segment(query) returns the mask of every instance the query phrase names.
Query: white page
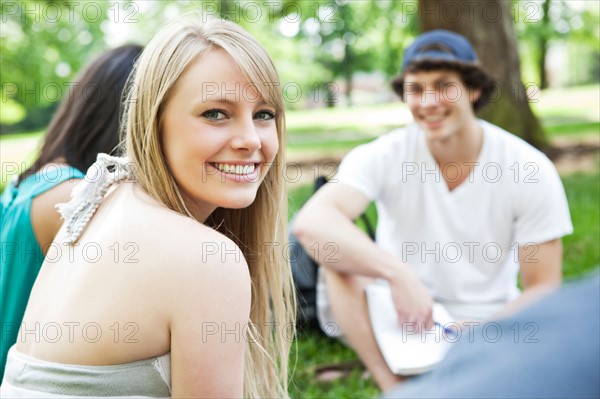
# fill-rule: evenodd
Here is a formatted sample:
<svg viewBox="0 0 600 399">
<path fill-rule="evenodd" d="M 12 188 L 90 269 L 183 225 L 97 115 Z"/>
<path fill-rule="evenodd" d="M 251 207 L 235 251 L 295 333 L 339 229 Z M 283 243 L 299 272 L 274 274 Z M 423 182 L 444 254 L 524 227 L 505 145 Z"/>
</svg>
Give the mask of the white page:
<svg viewBox="0 0 600 399">
<path fill-rule="evenodd" d="M 397 315 L 392 301 L 391 292 L 387 286 L 378 284 L 371 284 L 366 290 L 369 313 L 375 337 L 383 356 L 391 370 L 396 374 L 405 375 L 414 375 L 423 373 L 430 370 L 442 360 L 455 339 L 450 329 L 445 331 L 443 327 L 452 323 L 452 319 L 442 305 L 434 303 L 433 312 L 433 318 L 437 323 L 434 329 L 417 332 L 414 324 L 408 323 L 401 327 L 398 322 Z"/>
</svg>

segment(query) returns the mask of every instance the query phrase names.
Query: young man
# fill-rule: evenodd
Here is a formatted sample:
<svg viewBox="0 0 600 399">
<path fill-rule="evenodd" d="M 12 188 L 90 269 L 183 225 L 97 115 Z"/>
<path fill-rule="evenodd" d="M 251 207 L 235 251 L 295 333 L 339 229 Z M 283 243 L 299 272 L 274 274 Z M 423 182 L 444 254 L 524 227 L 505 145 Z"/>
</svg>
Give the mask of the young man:
<svg viewBox="0 0 600 399">
<path fill-rule="evenodd" d="M 368 318 L 364 288 L 376 279 L 387 280 L 400 322 L 416 323 L 423 328 L 432 327 L 432 303 L 441 302 L 456 320 L 482 320 L 509 310 L 561 284 L 562 236 L 573 232 L 563 187 L 555 168 L 543 154 L 519 138 L 476 117 L 474 112 L 488 102 L 493 85 L 481 67 L 472 46 L 462 35 L 439 30 L 422 34 L 405 50 L 402 74 L 393 81 L 393 87 L 409 107 L 416 122 L 355 149 L 344 158 L 335 180 L 318 191 L 297 216 L 294 232 L 303 246 L 322 249 L 314 252 L 323 267 L 318 289 L 319 322 L 327 333 L 341 336 L 356 351 L 383 391 L 390 388 L 401 379 L 389 370 L 377 346 Z M 352 221 L 366 209 L 370 201 L 376 202 L 378 212 L 377 243 L 372 242 Z M 521 295 L 516 284 L 519 271 L 524 291 Z"/>
</svg>

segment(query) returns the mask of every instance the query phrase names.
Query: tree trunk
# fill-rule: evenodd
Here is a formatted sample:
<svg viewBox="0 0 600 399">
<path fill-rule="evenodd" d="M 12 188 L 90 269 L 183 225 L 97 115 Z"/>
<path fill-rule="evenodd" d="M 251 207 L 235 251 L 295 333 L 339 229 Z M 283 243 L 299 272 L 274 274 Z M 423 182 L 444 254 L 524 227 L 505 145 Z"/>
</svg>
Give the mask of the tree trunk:
<svg viewBox="0 0 600 399">
<path fill-rule="evenodd" d="M 346 44 L 345 49 L 343 75 L 345 80 L 346 88 L 346 94 L 347 104 L 349 107 L 353 106 L 352 96 L 353 84 L 353 72 L 350 66 L 352 61 L 352 51 L 351 46 L 347 45 Z"/>
<path fill-rule="evenodd" d="M 525 88 L 520 77 L 520 63 L 517 48 L 517 43 L 512 21 L 511 2 L 504 0 L 457 1 L 447 2 L 443 0 L 419 0 L 419 15 L 422 31 L 437 29 L 445 29 L 462 34 L 472 43 L 484 68 L 497 83 L 493 101 L 481 111 L 479 116 L 523 138 L 536 147 L 546 146 L 547 142 L 541 125 L 531 110 Z"/>
<path fill-rule="evenodd" d="M 540 82 L 540 89 L 544 89 L 548 87 L 547 77 L 545 63 L 546 65 L 546 58 L 548 47 L 550 25 L 550 21 L 549 12 L 551 0 L 545 0 L 542 6 L 543 14 L 541 27 L 542 31 L 539 37 L 539 50 L 540 52 L 538 68 L 539 68 Z"/>
</svg>

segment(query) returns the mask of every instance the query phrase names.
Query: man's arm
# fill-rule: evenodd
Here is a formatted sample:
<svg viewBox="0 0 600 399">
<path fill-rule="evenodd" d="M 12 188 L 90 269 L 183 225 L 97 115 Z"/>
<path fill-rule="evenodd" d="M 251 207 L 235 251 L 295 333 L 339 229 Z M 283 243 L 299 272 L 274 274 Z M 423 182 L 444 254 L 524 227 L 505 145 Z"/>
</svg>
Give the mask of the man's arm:
<svg viewBox="0 0 600 399">
<path fill-rule="evenodd" d="M 431 326 L 432 297 L 410 268 L 398 258 L 381 249 L 352 222 L 368 207 L 369 199 L 355 188 L 344 184 L 327 183 L 309 200 L 296 217 L 293 232 L 310 255 L 320 264 L 340 272 L 385 279 L 390 283 L 393 297 L 400 321 L 408 321 Z"/>
<path fill-rule="evenodd" d="M 297 215 L 293 228 L 294 233 L 310 255 L 320 264 L 342 272 L 359 274 L 372 277 L 391 279 L 390 265 L 391 261 L 352 221 L 367 209 L 369 200 L 359 191 L 347 185 L 334 183 L 328 183 L 315 193 Z"/>
<path fill-rule="evenodd" d="M 518 253 L 519 258 L 521 279 L 524 291 L 522 295 L 514 301 L 509 303 L 495 316 L 502 317 L 511 314 L 547 294 L 553 291 L 561 285 L 562 277 L 562 240 L 559 238 L 540 244 L 527 244 L 519 246 Z"/>
</svg>

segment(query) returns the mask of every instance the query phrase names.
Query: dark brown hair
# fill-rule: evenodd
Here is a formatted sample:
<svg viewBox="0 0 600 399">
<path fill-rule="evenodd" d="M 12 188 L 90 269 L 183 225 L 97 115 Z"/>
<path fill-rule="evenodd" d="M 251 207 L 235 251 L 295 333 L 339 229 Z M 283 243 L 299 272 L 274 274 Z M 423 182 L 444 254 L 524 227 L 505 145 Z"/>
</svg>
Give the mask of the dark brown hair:
<svg viewBox="0 0 600 399">
<path fill-rule="evenodd" d="M 37 173 L 45 165 L 61 158 L 69 165 L 74 167 L 85 173 L 96 159 L 98 152 L 113 153 L 119 142 L 119 126 L 122 110 L 122 93 L 133 66 L 143 47 L 136 45 L 126 45 L 105 52 L 91 62 L 76 78 L 71 90 L 63 100 L 58 110 L 53 117 L 49 125 L 40 154 L 34 164 L 20 176 L 20 181 L 30 175 Z"/>
<path fill-rule="evenodd" d="M 491 78 L 480 66 L 472 64 L 450 61 L 427 59 L 422 61 L 411 62 L 400 75 L 392 80 L 391 85 L 394 91 L 404 100 L 404 79 L 407 73 L 416 73 L 422 70 L 426 72 L 440 70 L 445 70 L 458 73 L 461 78 L 462 83 L 469 89 L 477 89 L 481 90 L 481 95 L 473 104 L 474 111 L 478 111 L 488 103 L 496 89 L 495 83 Z"/>
</svg>

